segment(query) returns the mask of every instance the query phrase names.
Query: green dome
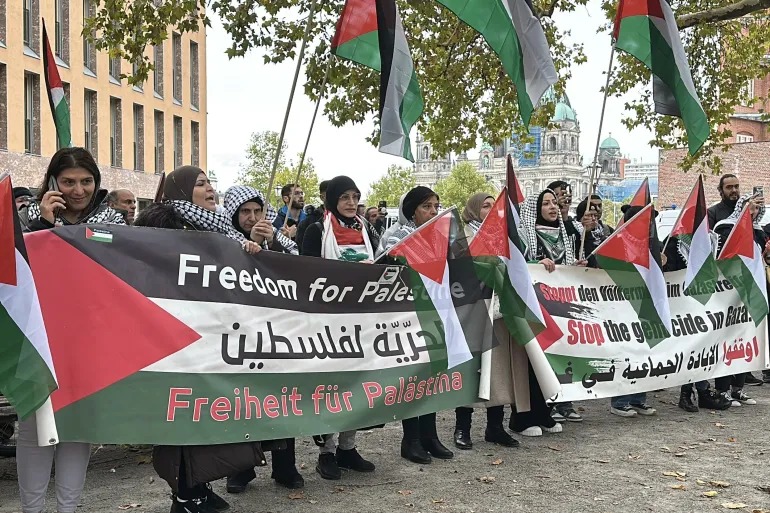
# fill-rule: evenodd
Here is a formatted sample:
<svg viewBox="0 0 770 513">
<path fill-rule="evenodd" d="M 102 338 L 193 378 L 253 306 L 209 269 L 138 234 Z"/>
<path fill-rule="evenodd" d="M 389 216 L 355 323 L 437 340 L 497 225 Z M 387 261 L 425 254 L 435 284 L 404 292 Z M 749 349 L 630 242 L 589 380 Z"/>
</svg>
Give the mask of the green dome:
<svg viewBox="0 0 770 513">
<path fill-rule="evenodd" d="M 620 146 L 617 140 L 613 138 L 610 133 L 610 136 L 603 141 L 600 146 L 600 149 L 615 149 L 619 150 Z"/>
<path fill-rule="evenodd" d="M 556 103 L 555 111 L 554 115 L 551 120 L 552 122 L 569 121 L 576 122 L 576 115 L 574 111 L 569 104 L 562 102 Z"/>
</svg>

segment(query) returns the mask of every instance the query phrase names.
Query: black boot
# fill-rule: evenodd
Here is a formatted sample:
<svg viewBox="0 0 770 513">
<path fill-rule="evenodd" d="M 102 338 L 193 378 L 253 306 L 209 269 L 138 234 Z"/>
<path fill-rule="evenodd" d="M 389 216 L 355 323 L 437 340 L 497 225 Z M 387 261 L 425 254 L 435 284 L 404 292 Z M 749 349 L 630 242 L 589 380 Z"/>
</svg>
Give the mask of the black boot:
<svg viewBox="0 0 770 513">
<path fill-rule="evenodd" d="M 519 442 L 506 432 L 502 424 L 494 426 L 488 426 L 485 432 L 485 441 L 497 444 L 506 447 L 510 447 L 512 448 L 519 447 Z"/>
<path fill-rule="evenodd" d="M 279 485 L 291 489 L 299 489 L 304 487 L 304 480 L 300 473 L 296 470 L 295 449 L 295 439 L 286 439 L 287 448 L 283 450 L 272 451 L 272 472 L 271 477 Z"/>
<path fill-rule="evenodd" d="M 698 404 L 700 408 L 715 410 L 726 410 L 731 406 L 732 402 L 723 394 L 710 389 L 706 389 L 698 392 Z"/>
<path fill-rule="evenodd" d="M 678 406 L 682 409 L 688 412 L 693 413 L 700 411 L 698 406 L 694 400 L 694 393 L 692 384 L 688 384 L 682 386 L 680 390 L 680 396 Z"/>
<path fill-rule="evenodd" d="M 248 483 L 257 477 L 253 468 L 228 477 L 227 476 L 226 489 L 228 493 L 236 494 L 245 492 Z"/>
<path fill-rule="evenodd" d="M 468 430 L 458 428 L 454 432 L 454 442 L 456 447 L 462 450 L 469 450 L 473 448 L 473 443 Z"/>
<path fill-rule="evenodd" d="M 439 459 L 453 459 L 454 453 L 443 445 L 438 438 L 432 438 L 430 439 L 423 439 L 421 442 L 423 447 L 430 455 Z"/>
<path fill-rule="evenodd" d="M 337 463 L 339 467 L 360 472 L 372 472 L 376 469 L 374 464 L 364 459 L 358 452 L 356 448 L 348 450 L 343 450 L 338 447 L 336 453 Z"/>
<path fill-rule="evenodd" d="M 769 384 L 770 384 L 770 370 L 764 370 L 762 376 L 763 374 L 763 382 Z"/>
<path fill-rule="evenodd" d="M 330 453 L 324 453 L 319 455 L 319 459 L 316 470 L 323 479 L 332 480 L 337 480 L 341 479 L 341 472 L 336 460 L 335 455 Z"/>
<path fill-rule="evenodd" d="M 415 463 L 422 464 L 430 464 L 432 460 L 430 455 L 424 448 L 420 440 L 414 439 L 408 439 L 404 438 L 401 443 L 401 456 Z"/>
</svg>

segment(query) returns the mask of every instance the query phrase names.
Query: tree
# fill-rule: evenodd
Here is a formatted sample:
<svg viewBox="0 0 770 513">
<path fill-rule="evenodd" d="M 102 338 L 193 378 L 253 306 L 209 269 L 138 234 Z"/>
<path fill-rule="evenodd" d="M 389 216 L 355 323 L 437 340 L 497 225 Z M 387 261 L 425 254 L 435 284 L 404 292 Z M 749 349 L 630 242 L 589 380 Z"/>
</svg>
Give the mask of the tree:
<svg viewBox="0 0 770 513">
<path fill-rule="evenodd" d="M 485 192 L 494 196 L 498 195 L 492 183 L 488 182 L 483 175 L 478 172 L 474 165 L 468 162 L 462 162 L 454 167 L 449 176 L 443 179 L 439 180 L 434 189 L 439 196 L 442 206 L 447 208 L 454 206 L 461 212 L 470 196 L 479 192 Z"/>
<path fill-rule="evenodd" d="M 369 195 L 366 200 L 367 206 L 375 206 L 381 201 L 386 201 L 389 206 L 396 207 L 400 204 L 400 198 L 417 185 L 411 168 L 392 165 L 391 164 L 383 177 L 371 184 Z"/>
<path fill-rule="evenodd" d="M 242 166 L 238 178 L 240 184 L 252 186 L 266 194 L 270 195 L 272 204 L 282 206 L 281 198 L 277 197 L 275 190 L 267 191 L 274 159 L 279 137 L 278 133 L 271 131 L 252 133 L 249 145 L 246 150 L 247 163 Z M 305 192 L 305 204 L 316 204 L 320 202 L 318 187 L 319 181 L 311 159 L 305 159 L 299 183 Z M 287 159 L 288 149 L 284 142 L 273 185 L 274 189 L 290 183 L 294 183 L 297 177 L 298 160 L 297 164 Z M 296 158 L 301 159 L 301 153 Z"/>
<path fill-rule="evenodd" d="M 168 37 L 170 25 L 179 33 L 197 29 L 210 23 L 208 14 L 220 18 L 225 29 L 232 37 L 232 45 L 227 52 L 231 58 L 244 55 L 250 50 L 259 50 L 267 64 L 295 59 L 312 3 L 318 5 L 304 61 L 306 95 L 314 101 L 319 96 L 332 38 L 343 0 L 316 2 L 304 0 L 272 0 L 268 2 L 233 0 L 111 0 L 99 3 L 94 16 L 87 21 L 84 33 L 95 41 L 98 48 L 110 50 L 110 54 L 138 64 L 137 72 L 127 78 L 131 84 L 145 81 L 152 66 L 147 46 L 160 43 Z M 475 148 L 478 138 L 497 144 L 514 131 L 523 136 L 527 130 L 520 124 L 515 89 L 484 39 L 434 0 L 400 0 L 399 6 L 426 104 L 419 128 L 438 155 Z M 702 103 L 714 130 L 699 157 L 716 170 L 722 162 L 714 151 L 731 134 L 725 125 L 737 105 L 746 101 L 745 83 L 770 73 L 770 60 L 765 58 L 770 44 L 770 0 L 672 0 Z M 379 75 L 370 69 L 336 58 L 331 64 L 324 113 L 334 125 L 363 122 L 379 108 Z M 623 121 L 629 129 L 642 125 L 653 131 L 652 145 L 667 148 L 684 145 L 683 125 L 678 120 L 654 114 L 649 71 L 628 55 L 620 55 L 608 93 L 617 96 L 644 84 L 642 95 L 626 104 L 627 115 Z M 590 0 L 534 0 L 534 6 L 543 24 L 561 80 L 555 87 L 560 93 L 575 67 L 586 61 L 582 45 L 566 43 L 570 27 L 558 27 L 554 20 L 560 14 L 584 7 Z M 545 127 L 553 112 L 553 103 L 537 110 L 531 123 Z M 607 32 L 617 4 L 616 0 L 601 0 L 607 21 L 596 29 Z M 376 145 L 379 129 L 375 126 L 369 139 Z M 694 159 L 687 159 L 685 167 L 691 166 Z"/>
</svg>

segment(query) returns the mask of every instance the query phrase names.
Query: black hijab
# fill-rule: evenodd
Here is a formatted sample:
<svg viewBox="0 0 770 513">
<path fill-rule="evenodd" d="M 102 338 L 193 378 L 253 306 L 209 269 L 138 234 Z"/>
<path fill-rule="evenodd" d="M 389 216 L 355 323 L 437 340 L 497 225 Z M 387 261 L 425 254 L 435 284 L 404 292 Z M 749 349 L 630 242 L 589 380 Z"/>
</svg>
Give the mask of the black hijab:
<svg viewBox="0 0 770 513">
<path fill-rule="evenodd" d="M 404 198 L 402 204 L 402 212 L 405 218 L 409 221 L 413 220 L 418 206 L 429 198 L 434 196 L 439 199 L 439 196 L 434 191 L 427 187 L 421 186 L 417 186 L 409 191 Z"/>
<path fill-rule="evenodd" d="M 545 195 L 549 193 L 556 198 L 555 194 L 551 189 L 546 189 L 540 193 L 537 201 L 536 224 L 539 225 L 546 226 L 554 228 L 559 228 L 560 225 L 558 217 L 553 221 L 548 221 L 543 218 L 542 213 L 542 207 Z"/>
<path fill-rule="evenodd" d="M 163 194 L 164 199 L 169 200 L 179 200 L 192 202 L 193 193 L 198 177 L 202 173 L 206 173 L 201 169 L 194 166 L 183 166 L 176 169 L 167 175 L 164 183 Z"/>
<path fill-rule="evenodd" d="M 354 223 L 355 219 L 342 216 L 337 209 L 339 199 L 346 191 L 353 190 L 360 195 L 360 191 L 353 180 L 346 176 L 342 175 L 336 177 L 329 181 L 326 191 L 326 196 L 325 207 L 330 212 L 339 220 L 349 224 Z"/>
</svg>

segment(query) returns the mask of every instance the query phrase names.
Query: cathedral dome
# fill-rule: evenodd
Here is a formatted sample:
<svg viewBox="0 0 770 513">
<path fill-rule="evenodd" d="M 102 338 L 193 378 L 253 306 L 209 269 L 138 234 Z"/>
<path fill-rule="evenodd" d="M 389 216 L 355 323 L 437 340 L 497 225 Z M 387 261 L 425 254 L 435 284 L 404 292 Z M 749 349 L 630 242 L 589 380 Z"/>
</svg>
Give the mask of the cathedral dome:
<svg viewBox="0 0 770 513">
<path fill-rule="evenodd" d="M 574 111 L 569 104 L 562 102 L 556 103 L 555 111 L 554 115 L 550 121 L 555 122 L 569 121 L 576 122 L 576 115 Z"/>
<path fill-rule="evenodd" d="M 617 140 L 613 138 L 610 133 L 610 136 L 603 141 L 600 146 L 600 149 L 611 150 L 619 150 L 620 146 Z"/>
</svg>

